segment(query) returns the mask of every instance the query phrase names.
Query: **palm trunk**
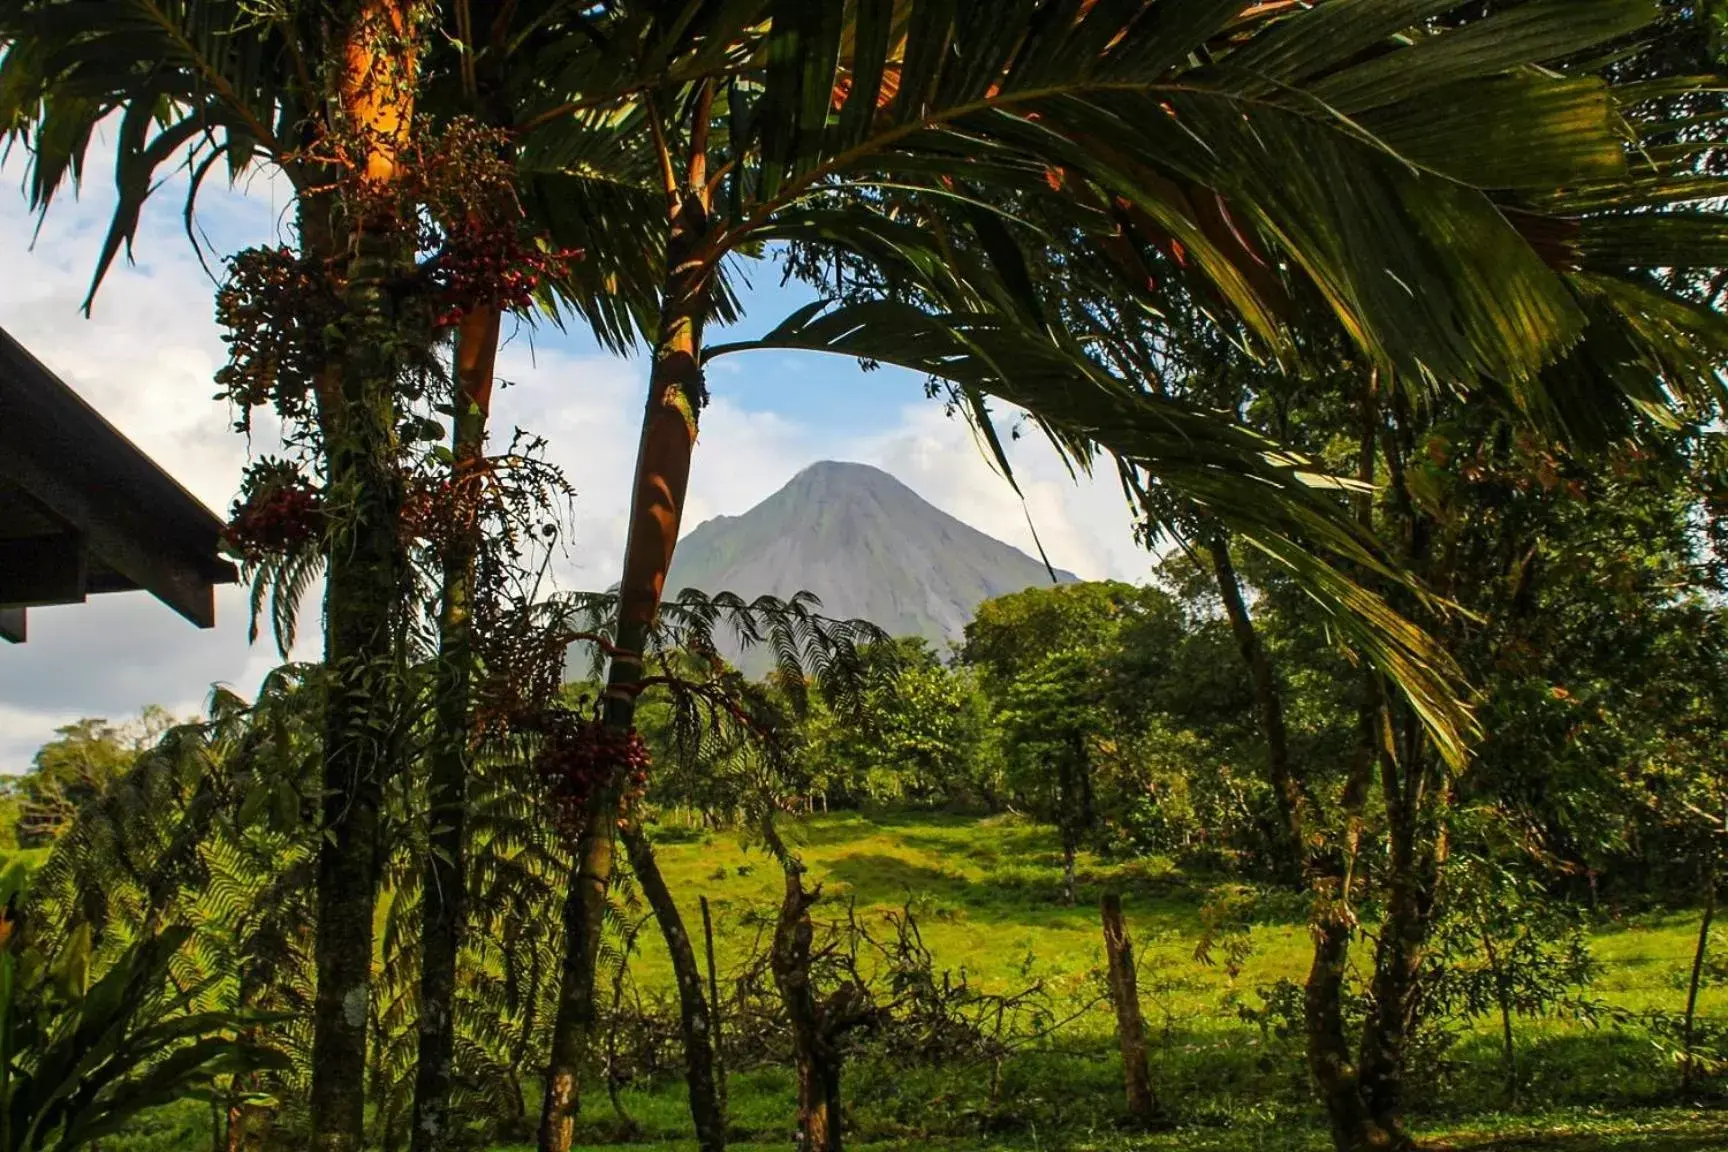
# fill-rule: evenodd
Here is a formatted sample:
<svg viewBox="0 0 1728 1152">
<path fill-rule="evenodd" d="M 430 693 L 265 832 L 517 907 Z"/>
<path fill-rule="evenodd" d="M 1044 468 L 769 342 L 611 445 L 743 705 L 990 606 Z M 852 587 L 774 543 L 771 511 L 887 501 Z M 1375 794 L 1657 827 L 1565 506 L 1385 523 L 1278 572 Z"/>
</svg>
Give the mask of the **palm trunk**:
<svg viewBox="0 0 1728 1152">
<path fill-rule="evenodd" d="M 616 732 L 632 729 L 645 653 L 676 544 L 685 501 L 699 413 L 705 397 L 700 360 L 701 330 L 708 303 L 706 272 L 688 261 L 693 236 L 701 222 L 675 210 L 668 250 L 669 277 L 655 350 L 636 468 L 631 517 L 619 594 L 619 616 L 603 701 L 603 721 Z M 566 1152 L 580 1097 L 580 1071 L 592 1032 L 595 966 L 592 960 L 576 961 L 566 956 L 541 1135 L 541 1152 Z M 597 950 L 605 900 L 590 900 L 581 882 L 571 884 L 563 911 L 568 942 Z M 605 854 L 604 873 L 611 873 L 612 832 L 617 820 L 618 789 L 598 789 L 585 822 L 598 831 L 587 839 L 590 874 L 600 874 L 599 854 Z"/>
<path fill-rule="evenodd" d="M 465 824 L 470 753 L 470 716 L 472 665 L 472 595 L 478 526 L 474 485 L 479 482 L 501 315 L 495 306 L 471 310 L 460 325 L 456 350 L 458 389 L 452 428 L 454 516 L 445 553 L 439 621 L 439 654 L 434 676 L 435 731 L 432 738 L 428 786 L 428 839 L 421 904 L 421 967 L 418 1027 L 419 1038 L 410 1152 L 442 1152 L 450 1145 L 449 1108 L 453 1076 L 457 966 L 466 907 Z"/>
<path fill-rule="evenodd" d="M 689 1103 L 700 1152 L 719 1152 L 726 1147 L 725 1120 L 717 1091 L 712 1018 L 692 943 L 675 902 L 658 867 L 653 848 L 640 826 L 632 820 L 620 831 L 631 866 L 660 927 L 669 952 L 678 987 L 682 1036 L 685 1052 Z"/>
<path fill-rule="evenodd" d="M 700 362 L 701 320 L 706 308 L 706 293 L 696 285 L 681 285 L 675 275 L 661 319 L 660 338 L 655 349 L 637 461 L 630 523 L 620 587 L 616 653 L 609 664 L 604 716 L 608 726 L 622 730 L 633 726 L 636 696 L 643 673 L 643 656 L 658 610 L 679 533 L 686 497 L 700 410 L 705 401 L 705 387 Z M 684 245 L 674 243 L 669 259 L 678 260 Z"/>
<path fill-rule="evenodd" d="M 618 794 L 604 788 L 591 802 L 573 854 L 572 874 L 563 910 L 565 949 L 560 974 L 559 994 L 545 1081 L 538 1143 L 540 1152 L 569 1152 L 580 1107 L 582 1082 L 598 1023 L 595 989 L 601 933 L 613 861 L 613 836 Z"/>
<path fill-rule="evenodd" d="M 360 1152 L 364 1145 L 367 1026 L 370 1005 L 374 907 L 379 865 L 379 812 L 385 783 L 397 766 L 397 724 L 403 711 L 399 654 L 407 569 L 399 534 L 401 496 L 395 439 L 399 333 L 387 284 L 414 255 L 405 250 L 394 215 L 383 209 L 355 222 L 336 360 L 341 377 L 321 397 L 329 489 L 343 497 L 328 536 L 325 624 L 326 701 L 322 825 L 317 876 L 316 989 L 310 1106 L 314 1152 Z M 408 0 L 366 0 L 353 11 L 343 37 L 339 95 L 344 126 L 352 132 L 365 197 L 390 190 L 397 177 L 396 159 L 410 132 L 418 70 Z"/>
</svg>

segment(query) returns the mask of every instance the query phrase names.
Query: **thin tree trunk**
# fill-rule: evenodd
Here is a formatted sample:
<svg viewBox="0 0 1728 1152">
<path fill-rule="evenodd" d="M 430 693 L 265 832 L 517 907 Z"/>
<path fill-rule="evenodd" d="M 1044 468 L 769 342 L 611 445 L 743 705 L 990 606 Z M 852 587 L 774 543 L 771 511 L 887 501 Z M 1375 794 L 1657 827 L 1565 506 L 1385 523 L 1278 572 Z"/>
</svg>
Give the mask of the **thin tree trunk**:
<svg viewBox="0 0 1728 1152">
<path fill-rule="evenodd" d="M 580 1107 L 583 1074 L 589 1062 L 598 1019 L 595 990 L 601 932 L 613 860 L 617 794 L 604 789 L 591 800 L 573 855 L 572 871 L 563 911 L 565 946 L 543 1098 L 538 1144 L 540 1152 L 569 1152 Z"/>
<path fill-rule="evenodd" d="M 631 819 L 620 832 L 634 873 L 658 922 L 670 956 L 678 988 L 682 1038 L 684 1046 L 689 1103 L 699 1149 L 703 1152 L 718 1152 L 725 1148 L 725 1119 L 716 1088 L 713 1023 L 695 953 L 681 915 L 661 873 L 652 846 L 638 823 Z"/>
<path fill-rule="evenodd" d="M 1423 836 L 1419 823 L 1426 788 L 1420 783 L 1430 776 L 1432 763 L 1413 734 L 1407 741 L 1402 763 L 1403 781 L 1391 755 L 1381 756 L 1381 774 L 1390 845 L 1387 863 L 1386 914 L 1378 935 L 1370 1010 L 1364 1022 L 1359 1061 L 1365 1098 L 1378 1124 L 1390 1133 L 1402 1134 L 1405 1067 L 1410 1040 L 1416 1028 L 1422 967 L 1427 948 L 1440 862 L 1436 845 L 1419 843 Z M 1415 719 L 1407 716 L 1406 732 L 1417 732 Z"/>
<path fill-rule="evenodd" d="M 1394 1147 L 1391 1135 L 1377 1128 L 1362 1093 L 1359 1071 L 1347 1036 L 1344 999 L 1354 915 L 1350 908 L 1353 866 L 1363 810 L 1376 759 L 1379 694 L 1370 680 L 1362 710 L 1358 749 L 1340 802 L 1347 824 L 1347 843 L 1309 846 L 1312 804 L 1291 759 L 1281 697 L 1273 670 L 1248 608 L 1224 538 L 1215 535 L 1207 543 L 1214 576 L 1255 696 L 1257 723 L 1267 746 L 1267 778 L 1284 824 L 1279 837 L 1291 859 L 1286 862 L 1306 876 L 1316 895 L 1313 956 L 1303 995 L 1308 1065 L 1326 1113 L 1338 1152 L 1357 1152 Z M 1364 456 L 1363 469 L 1372 476 L 1372 457 Z"/>
<path fill-rule="evenodd" d="M 421 904 L 421 966 L 416 1077 L 410 1152 L 443 1152 L 450 1144 L 449 1108 L 453 1076 L 457 966 L 465 920 L 467 874 L 465 856 L 467 789 L 470 764 L 473 581 L 478 529 L 475 487 L 480 479 L 501 315 L 497 307 L 476 307 L 462 319 L 456 346 L 457 391 L 452 426 L 452 522 L 446 547 L 439 618 L 439 652 L 434 674 L 435 730 L 429 759 L 428 836 Z"/>
<path fill-rule="evenodd" d="M 1358 720 L 1358 743 L 1339 803 L 1347 823 L 1344 845 L 1334 843 L 1313 854 L 1311 871 L 1316 887 L 1317 909 L 1313 926 L 1314 951 L 1304 999 L 1308 1062 L 1339 1152 L 1378 1152 L 1409 1147 L 1402 1134 L 1383 1129 L 1369 1106 L 1360 1071 L 1347 1038 L 1344 1009 L 1350 943 L 1356 919 L 1351 907 L 1355 862 L 1360 848 L 1362 813 L 1382 747 L 1381 729 L 1384 701 L 1378 679 L 1371 674 L 1364 679 L 1364 696 Z"/>
<path fill-rule="evenodd" d="M 1280 856 L 1279 865 L 1292 881 L 1300 878 L 1303 871 L 1303 831 L 1310 806 L 1304 784 L 1293 769 L 1280 692 L 1272 668 L 1247 607 L 1230 554 L 1227 540 L 1220 534 L 1212 534 L 1208 541 L 1208 550 L 1224 607 L 1254 692 L 1258 725 L 1267 750 L 1267 776 L 1284 825 L 1272 841 Z"/>
<path fill-rule="evenodd" d="M 635 940 L 642 924 L 638 921 L 630 927 L 620 951 L 622 956 L 612 975 L 612 994 L 606 1035 L 605 1078 L 608 1097 L 622 1132 L 633 1135 L 639 1132 L 639 1126 L 623 1104 L 620 1091 L 621 1077 L 616 1074 L 618 1063 L 618 1035 L 622 1021 L 622 1003 L 626 981 L 629 974 L 629 958 L 635 949 Z"/>
<path fill-rule="evenodd" d="M 1366 1152 L 1397 1147 L 1390 1134 L 1378 1129 L 1367 1107 L 1347 1038 L 1343 1010 L 1343 991 L 1346 979 L 1351 926 L 1345 918 L 1327 915 L 1314 927 L 1315 943 L 1313 959 L 1305 990 L 1305 1020 L 1308 1037 L 1308 1062 L 1328 1118 L 1337 1152 Z"/>
<path fill-rule="evenodd" d="M 1130 1115 L 1142 1125 L 1153 1121 L 1159 1112 L 1159 1105 L 1151 1081 L 1144 1024 L 1139 1000 L 1132 944 L 1123 916 L 1120 895 L 1108 891 L 1101 897 L 1101 916 L 1108 967 L 1109 988 L 1116 1016 L 1119 1047 L 1123 1063 L 1127 1102 Z"/>
<path fill-rule="evenodd" d="M 841 1152 L 840 1068 L 825 1031 L 809 973 L 814 932 L 808 909 L 818 896 L 802 889 L 800 865 L 786 862 L 784 896 L 775 931 L 771 959 L 772 971 L 788 1014 L 792 1034 L 797 1090 L 797 1152 Z"/>
<path fill-rule="evenodd" d="M 1063 873 L 1062 904 L 1072 907 L 1076 902 L 1076 848 L 1065 833 L 1062 847 L 1063 857 Z"/>
<path fill-rule="evenodd" d="M 708 898 L 704 895 L 698 898 L 703 925 L 710 1010 L 712 1025 L 715 1083 L 720 1112 L 724 1119 L 728 1114 L 727 1084 L 724 1059 L 724 1026 L 717 977 L 717 968 L 712 918 Z"/>
<path fill-rule="evenodd" d="M 1708 952 L 1710 934 L 1716 911 L 1718 882 L 1716 872 L 1716 859 L 1712 857 L 1706 873 L 1705 903 L 1690 973 L 1683 1031 L 1682 1090 L 1690 1091 L 1695 1076 L 1696 1062 L 1693 1056 L 1696 1010 L 1702 975 Z"/>
<path fill-rule="evenodd" d="M 242 1093 L 258 1091 L 262 1078 L 257 1071 L 232 1076 L 221 1145 L 225 1152 L 250 1152 L 263 1147 L 269 1124 L 269 1112 L 265 1109 L 241 1099 Z M 242 974 L 238 1000 L 243 1010 L 256 1007 L 247 982 Z M 259 1037 L 257 1027 L 249 1027 L 241 1034 L 246 1043 L 257 1044 Z"/>
<path fill-rule="evenodd" d="M 1497 1003 L 1500 1013 L 1502 1026 L 1503 1060 L 1507 1105 L 1512 1108 L 1517 1107 L 1519 1094 L 1512 1009 L 1508 976 L 1504 971 L 1490 935 L 1485 930 L 1481 935 L 1481 940 L 1495 985 Z"/>
<path fill-rule="evenodd" d="M 1379 1152 L 1409 1148 L 1409 1139 L 1400 1131 L 1388 1131 L 1379 1121 L 1364 1090 L 1364 1078 L 1346 1037 L 1343 1003 L 1355 914 L 1351 907 L 1367 797 L 1376 772 L 1387 754 L 1385 689 L 1377 673 L 1363 675 L 1356 748 L 1339 802 L 1345 822 L 1344 843 L 1321 843 L 1307 853 L 1309 878 L 1315 889 L 1314 954 L 1305 991 L 1305 1015 L 1310 1070 L 1328 1115 L 1337 1152 Z M 1372 380 L 1365 401 L 1358 456 L 1358 477 L 1365 489 L 1355 497 L 1355 515 L 1363 531 L 1374 531 L 1371 490 L 1375 477 L 1375 398 Z M 1296 826 L 1299 840 L 1308 844 L 1311 830 L 1306 819 Z"/>
<path fill-rule="evenodd" d="M 679 533 L 705 385 L 700 362 L 702 324 L 709 303 L 708 273 L 690 259 L 691 248 L 705 226 L 705 207 L 697 198 L 672 197 L 667 279 L 635 472 L 631 517 L 619 594 L 619 614 L 601 713 L 607 727 L 620 733 L 632 729 L 647 647 Z M 581 1069 L 592 1035 L 595 966 L 591 960 L 574 965 L 567 955 L 541 1134 L 541 1152 L 566 1152 L 580 1097 Z M 604 902 L 587 900 L 576 883 L 566 895 L 564 914 L 567 938 L 597 948 Z M 608 875 L 619 792 L 602 788 L 592 803 L 607 809 L 588 813 L 589 826 L 604 825 Z M 590 851 L 601 851 L 596 839 Z"/>
<path fill-rule="evenodd" d="M 538 1021 L 537 1009 L 541 998 L 544 976 L 540 949 L 532 949 L 529 972 L 523 995 L 524 1008 L 521 1028 L 510 1054 L 509 1070 L 512 1082 L 520 1082 L 532 1048 Z M 519 1134 L 515 1135 L 510 1142 L 527 1142 L 535 1137 L 529 1126 L 524 1108 Z"/>
<path fill-rule="evenodd" d="M 341 376 L 320 398 L 330 490 L 345 497 L 328 533 L 325 618 L 326 701 L 322 823 L 317 876 L 316 986 L 310 1105 L 313 1152 L 360 1152 L 365 1146 L 366 1057 L 382 793 L 397 760 L 396 729 L 403 710 L 399 650 L 407 570 L 399 533 L 401 495 L 395 438 L 399 335 L 388 285 L 413 254 L 404 250 L 397 220 L 385 209 L 375 219 L 360 219 L 353 237 L 336 360 Z M 416 32 L 408 0 L 363 0 L 343 30 L 339 94 L 343 124 L 351 130 L 363 192 L 381 205 L 397 177 L 397 155 L 410 136 L 417 80 Z"/>
<path fill-rule="evenodd" d="M 1058 826 L 1063 856 L 1063 880 L 1062 903 L 1070 908 L 1077 902 L 1076 859 L 1082 837 L 1091 829 L 1093 822 L 1093 799 L 1091 785 L 1091 772 L 1083 737 L 1075 736 L 1068 754 L 1061 762 L 1058 771 L 1059 814 Z"/>
<path fill-rule="evenodd" d="M 1413 1022 L 1412 1004 L 1426 935 L 1412 878 L 1403 873 L 1414 865 L 1401 859 L 1396 836 L 1389 866 L 1387 906 L 1377 939 L 1369 1011 L 1363 1023 L 1358 1061 L 1364 1096 L 1377 1120 L 1390 1131 L 1401 1128 L 1403 1069 Z"/>
</svg>

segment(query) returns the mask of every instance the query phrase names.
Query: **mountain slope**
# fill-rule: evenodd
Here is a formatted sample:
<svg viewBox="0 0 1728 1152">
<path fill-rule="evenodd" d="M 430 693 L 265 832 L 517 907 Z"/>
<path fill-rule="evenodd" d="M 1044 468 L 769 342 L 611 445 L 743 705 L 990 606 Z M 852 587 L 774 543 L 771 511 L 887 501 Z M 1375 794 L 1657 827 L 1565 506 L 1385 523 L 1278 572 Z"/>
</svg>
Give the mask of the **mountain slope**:
<svg viewBox="0 0 1728 1152">
<path fill-rule="evenodd" d="M 817 594 L 827 617 L 868 619 L 894 635 L 920 635 L 939 646 L 957 640 L 981 601 L 1051 581 L 1045 564 L 939 510 L 888 473 L 866 465 L 828 461 L 807 467 L 776 493 L 740 517 L 717 517 L 700 525 L 679 543 L 666 588 L 669 597 L 691 587 L 710 593 L 729 590 L 747 598 L 765 594 L 787 597 L 802 589 Z M 1073 574 L 1057 571 L 1060 582 L 1075 581 Z"/>
</svg>

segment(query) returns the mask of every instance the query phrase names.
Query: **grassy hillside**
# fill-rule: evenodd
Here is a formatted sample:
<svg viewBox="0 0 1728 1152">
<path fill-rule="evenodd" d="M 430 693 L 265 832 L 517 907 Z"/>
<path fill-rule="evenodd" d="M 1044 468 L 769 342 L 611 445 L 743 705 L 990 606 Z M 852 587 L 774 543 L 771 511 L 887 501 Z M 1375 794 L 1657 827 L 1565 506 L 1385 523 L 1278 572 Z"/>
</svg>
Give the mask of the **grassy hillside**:
<svg viewBox="0 0 1728 1152">
<path fill-rule="evenodd" d="M 964 970 L 980 987 L 1004 993 L 1041 982 L 1053 1012 L 1073 1022 L 1008 1059 L 1002 1068 L 924 1069 L 879 1053 L 849 1067 L 846 1090 L 859 1142 L 911 1148 L 1318 1149 L 1327 1145 L 1317 1110 L 1309 1103 L 1298 1038 L 1243 1016 L 1265 1006 L 1259 989 L 1305 975 L 1309 947 L 1301 898 L 1254 896 L 1154 863 L 1113 864 L 1087 859 L 1080 906 L 1057 906 L 1057 848 L 1049 832 L 1012 818 L 839 814 L 808 819 L 792 830 L 812 880 L 824 886 L 817 917 L 838 915 L 854 900 L 860 920 L 880 928 L 888 912 L 910 905 L 939 967 Z M 1675 1110 L 1675 1072 L 1635 1033 L 1524 1019 L 1518 1023 L 1519 1060 L 1527 1071 L 1521 1116 L 1501 1115 L 1497 1020 L 1465 1032 L 1435 1066 L 1418 1075 L 1417 1127 L 1454 1148 L 1695 1149 L 1728 1147 L 1728 1114 Z M 1095 898 L 1105 881 L 1120 887 L 1141 956 L 1141 992 L 1154 1041 L 1154 1080 L 1180 1126 L 1169 1132 L 1134 1137 L 1119 1130 L 1120 1082 L 1107 1009 L 1094 1003 L 1102 957 Z M 780 874 L 772 860 L 728 833 L 700 834 L 673 826 L 661 830 L 663 864 L 695 927 L 699 894 L 712 901 L 721 971 L 731 971 L 747 959 L 760 916 L 779 902 Z M 1603 968 L 1589 995 L 1627 1010 L 1679 1009 L 1697 921 L 1684 913 L 1602 919 L 1591 944 Z M 788 1147 L 792 1087 L 788 1071 L 769 1069 L 733 1077 L 732 1112 L 739 1137 Z M 620 1100 L 652 1147 L 677 1147 L 688 1126 L 680 1085 L 671 1083 L 625 1092 Z M 1251 949 L 1234 964 L 1196 960 L 1204 923 L 1225 897 L 1250 923 Z M 633 971 L 649 992 L 671 988 L 663 947 L 650 924 Z M 603 1098 L 585 1112 L 597 1138 L 614 1124 Z M 1728 1012 L 1728 989 L 1708 989 L 1702 1009 L 1718 1017 Z"/>
</svg>

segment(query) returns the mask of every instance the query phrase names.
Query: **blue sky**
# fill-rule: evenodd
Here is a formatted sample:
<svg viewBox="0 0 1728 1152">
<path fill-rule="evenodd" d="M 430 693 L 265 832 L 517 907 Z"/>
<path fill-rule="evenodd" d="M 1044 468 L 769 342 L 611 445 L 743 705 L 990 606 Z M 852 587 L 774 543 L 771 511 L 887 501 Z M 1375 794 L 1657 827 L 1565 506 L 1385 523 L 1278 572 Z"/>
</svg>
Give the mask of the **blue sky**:
<svg viewBox="0 0 1728 1152">
<path fill-rule="evenodd" d="M 1053 563 L 1087 577 L 1143 578 L 1149 562 L 1133 543 L 1129 517 L 1113 477 L 1076 485 L 1048 447 L 1031 436 L 1010 447 L 1027 510 L 978 449 L 967 426 L 924 395 L 922 378 L 898 369 L 863 372 L 850 359 L 814 354 L 759 353 L 716 361 L 692 475 L 685 530 L 715 515 L 740 515 L 818 459 L 854 460 L 885 468 L 946 512 L 1031 553 L 1028 510 Z M 171 184 L 146 209 L 133 264 L 116 263 L 88 320 L 78 313 L 111 208 L 111 172 L 94 162 L 76 201 L 68 191 L 32 245 L 33 223 L 19 189 L 23 169 L 15 156 L 0 172 L 0 323 L 211 508 L 225 511 L 249 453 L 270 451 L 267 434 L 248 445 L 230 431 L 230 412 L 210 398 L 224 348 L 212 318 L 213 283 L 195 258 L 181 225 L 179 189 Z M 186 716 L 197 710 L 214 682 L 248 695 L 279 657 L 269 646 L 247 644 L 244 594 L 229 588 L 218 595 L 218 627 L 199 632 L 141 593 L 94 598 L 86 605 L 32 611 L 30 643 L 0 646 L 0 772 L 19 771 L 55 726 L 87 715 L 121 719 L 152 703 Z M 507 334 L 498 375 L 514 383 L 497 398 L 494 427 L 502 435 L 514 424 L 541 434 L 578 493 L 557 576 L 564 588 L 606 587 L 617 579 L 646 366 L 643 358 L 611 358 L 588 335 L 522 326 Z M 261 176 L 239 191 L 208 186 L 198 220 L 215 254 L 278 239 L 286 195 Z M 760 263 L 747 272 L 747 320 L 718 338 L 754 335 L 815 296 L 807 285 L 781 286 L 778 267 Z M 296 658 L 316 656 L 316 603 L 312 602 Z"/>
</svg>

